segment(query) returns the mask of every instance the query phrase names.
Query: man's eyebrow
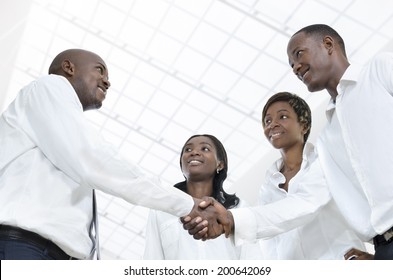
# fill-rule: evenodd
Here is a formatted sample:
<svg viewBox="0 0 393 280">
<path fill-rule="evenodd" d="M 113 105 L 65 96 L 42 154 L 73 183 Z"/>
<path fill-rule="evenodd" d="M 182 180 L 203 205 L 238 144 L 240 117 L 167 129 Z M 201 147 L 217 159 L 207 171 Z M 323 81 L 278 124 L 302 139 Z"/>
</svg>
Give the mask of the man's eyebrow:
<svg viewBox="0 0 393 280">
<path fill-rule="evenodd" d="M 97 64 L 101 65 L 105 70 L 107 70 L 106 66 L 102 63 L 101 62 L 97 62 Z"/>
</svg>

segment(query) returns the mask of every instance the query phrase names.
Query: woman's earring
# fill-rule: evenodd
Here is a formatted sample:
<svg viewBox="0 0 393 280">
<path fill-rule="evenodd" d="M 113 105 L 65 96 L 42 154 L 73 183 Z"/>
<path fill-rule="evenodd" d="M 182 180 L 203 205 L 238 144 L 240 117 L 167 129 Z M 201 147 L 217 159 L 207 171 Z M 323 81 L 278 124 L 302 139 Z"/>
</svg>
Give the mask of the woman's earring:
<svg viewBox="0 0 393 280">
<path fill-rule="evenodd" d="M 217 168 L 216 173 L 219 174 L 220 170 L 220 169 Z"/>
</svg>

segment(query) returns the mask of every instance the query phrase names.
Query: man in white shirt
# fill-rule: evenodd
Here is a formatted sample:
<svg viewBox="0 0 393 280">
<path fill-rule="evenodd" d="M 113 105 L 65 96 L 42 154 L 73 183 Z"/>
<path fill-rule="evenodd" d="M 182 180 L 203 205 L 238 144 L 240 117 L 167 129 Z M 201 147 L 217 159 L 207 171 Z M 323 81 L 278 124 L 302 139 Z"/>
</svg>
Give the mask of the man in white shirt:
<svg viewBox="0 0 393 280">
<path fill-rule="evenodd" d="M 344 41 L 337 32 L 327 25 L 317 24 L 302 28 L 292 36 L 288 44 L 287 51 L 290 65 L 294 73 L 307 87 L 310 92 L 320 91 L 326 89 L 332 98 L 327 109 L 328 123 L 318 140 L 317 147 L 319 157 L 333 197 L 346 220 L 364 241 L 373 241 L 375 249 L 375 259 L 393 259 L 393 156 L 392 138 L 393 134 L 390 125 L 393 121 L 393 54 L 389 53 L 378 54 L 364 67 L 350 65 L 346 56 Z"/>
<path fill-rule="evenodd" d="M 131 203 L 167 212 L 180 217 L 191 212 L 191 216 L 200 215 L 211 228 L 216 227 L 216 231 L 221 232 L 222 228 L 215 219 L 209 218 L 214 210 L 213 206 L 207 213 L 198 210 L 192 197 L 172 187 L 162 187 L 156 178 L 146 176 L 134 165 L 122 159 L 117 150 L 100 138 L 97 132 L 93 130 L 83 115 L 83 111 L 100 108 L 110 85 L 107 66 L 100 56 L 86 50 L 70 49 L 57 55 L 50 66 L 48 75 L 34 81 L 22 89 L 16 98 L 5 111 L 0 119 L 0 259 L 90 259 L 95 240 L 89 236 L 89 228 L 92 222 L 92 190 L 97 189 L 124 199 Z"/>
<path fill-rule="evenodd" d="M 365 250 L 364 244 L 350 227 L 341 214 L 330 194 L 329 189 L 313 145 L 307 142 L 311 127 L 311 110 L 305 101 L 296 95 L 286 92 L 280 92 L 270 97 L 263 109 L 262 116 L 262 124 L 265 136 L 275 149 L 279 149 L 281 156 L 266 172 L 265 181 L 260 189 L 260 200 L 258 206 L 232 209 L 228 210 L 227 215 L 228 219 L 222 224 L 228 224 L 236 244 L 253 243 L 260 239 L 264 258 L 269 259 L 343 259 L 346 252 L 353 248 Z M 193 234 L 195 238 L 199 238 L 199 225 L 194 228 L 190 228 L 189 233 Z M 191 222 L 184 227 L 188 228 L 193 225 Z"/>
<path fill-rule="evenodd" d="M 378 54 L 365 67 L 360 67 L 350 64 L 346 56 L 344 41 L 338 33 L 329 26 L 321 24 L 316 24 L 301 29 L 292 36 L 288 44 L 287 51 L 289 63 L 294 73 L 307 87 L 310 92 L 325 90 L 332 96 L 327 109 L 328 123 L 318 140 L 317 145 L 318 156 L 332 195 L 340 211 L 354 231 L 365 241 L 373 241 L 375 250 L 375 259 L 393 259 L 393 149 L 392 145 L 393 132 L 390 126 L 393 121 L 393 53 L 387 53 Z M 231 228 L 231 218 L 224 222 L 226 228 Z M 201 229 L 197 226 L 194 231 Z M 194 227 L 190 223 L 189 228 Z"/>
</svg>

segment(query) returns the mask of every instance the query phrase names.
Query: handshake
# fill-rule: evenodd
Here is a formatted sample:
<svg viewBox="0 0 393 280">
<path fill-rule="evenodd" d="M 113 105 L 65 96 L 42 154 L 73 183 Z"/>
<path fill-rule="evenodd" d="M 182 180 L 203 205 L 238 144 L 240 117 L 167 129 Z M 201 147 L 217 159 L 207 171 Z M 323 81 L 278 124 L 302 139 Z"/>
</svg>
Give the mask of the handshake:
<svg viewBox="0 0 393 280">
<path fill-rule="evenodd" d="M 213 239 L 223 234 L 227 237 L 234 232 L 234 220 L 231 212 L 229 211 L 223 206 L 213 198 L 209 197 L 205 197 L 202 199 L 198 199 L 194 198 L 194 206 L 192 210 L 188 215 L 183 217 L 180 219 L 183 224 L 183 228 L 188 231 L 190 235 L 191 235 L 196 239 L 206 241 L 204 240 Z"/>
</svg>

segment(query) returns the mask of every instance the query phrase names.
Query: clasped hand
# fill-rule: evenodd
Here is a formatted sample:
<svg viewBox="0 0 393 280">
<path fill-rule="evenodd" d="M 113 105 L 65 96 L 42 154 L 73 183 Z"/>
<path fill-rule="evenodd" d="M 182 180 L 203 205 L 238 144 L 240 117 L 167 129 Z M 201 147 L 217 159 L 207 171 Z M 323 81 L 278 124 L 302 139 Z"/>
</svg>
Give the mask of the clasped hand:
<svg viewBox="0 0 393 280">
<path fill-rule="evenodd" d="M 233 219 L 231 212 L 226 210 L 227 209 L 214 199 L 210 197 L 205 197 L 202 199 L 198 199 L 194 198 L 194 206 L 191 212 L 186 216 L 181 218 L 181 222 L 183 223 L 183 228 L 189 232 L 195 239 L 202 240 L 213 239 L 225 233 L 225 236 L 228 237 L 233 231 L 234 224 Z"/>
<path fill-rule="evenodd" d="M 357 248 L 353 248 L 347 252 L 344 256 L 345 260 L 370 260 L 374 259 L 374 255 L 367 252 L 356 249 Z"/>
</svg>

